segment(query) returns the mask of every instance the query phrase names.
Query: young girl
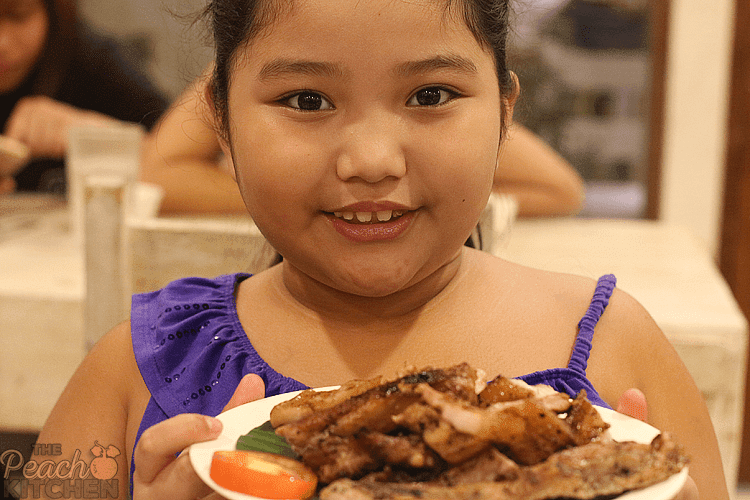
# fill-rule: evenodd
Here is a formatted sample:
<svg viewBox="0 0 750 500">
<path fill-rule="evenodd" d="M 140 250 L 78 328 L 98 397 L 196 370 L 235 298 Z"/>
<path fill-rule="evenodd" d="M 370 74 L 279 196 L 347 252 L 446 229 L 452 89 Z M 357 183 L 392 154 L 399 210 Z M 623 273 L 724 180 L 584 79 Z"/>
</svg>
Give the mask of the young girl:
<svg viewBox="0 0 750 500">
<path fill-rule="evenodd" d="M 123 498 L 132 479 L 134 498 L 194 498 L 209 494 L 180 451 L 192 443 L 216 437 L 222 425 L 210 417 L 239 403 L 308 386 L 325 386 L 383 374 L 392 376 L 407 365 L 443 367 L 464 361 L 488 371 L 575 392 L 585 388 L 594 403 L 613 406 L 630 387 L 640 389 L 648 400 L 650 423 L 681 441 L 693 459 L 684 497 L 728 499 L 717 445 L 705 405 L 681 361 L 655 323 L 635 300 L 614 288 L 614 278 L 591 279 L 526 268 L 463 246 L 488 199 L 518 90 L 514 76 L 506 69 L 504 51 L 508 1 L 462 0 L 213 0 L 210 6 L 217 48 L 210 98 L 216 113 L 222 146 L 234 170 L 250 215 L 284 260 L 261 274 L 180 280 L 160 291 L 134 297 L 131 322 L 115 328 L 92 350 L 64 392 L 40 435 L 40 443 L 57 443 L 64 454 L 87 449 L 95 442 L 122 450 L 117 477 Z"/>
<path fill-rule="evenodd" d="M 91 124 L 102 125 L 114 120 L 143 123 L 147 127 L 153 125 L 167 105 L 166 100 L 146 78 L 123 58 L 122 50 L 111 41 L 95 35 L 77 20 L 75 0 L 0 0 L 0 128 L 5 136 L 26 146 L 31 160 L 19 170 L 17 163 L 0 161 L 0 193 L 13 190 L 59 192 L 65 191 L 64 158 L 67 147 L 67 132 L 71 126 Z"/>
</svg>

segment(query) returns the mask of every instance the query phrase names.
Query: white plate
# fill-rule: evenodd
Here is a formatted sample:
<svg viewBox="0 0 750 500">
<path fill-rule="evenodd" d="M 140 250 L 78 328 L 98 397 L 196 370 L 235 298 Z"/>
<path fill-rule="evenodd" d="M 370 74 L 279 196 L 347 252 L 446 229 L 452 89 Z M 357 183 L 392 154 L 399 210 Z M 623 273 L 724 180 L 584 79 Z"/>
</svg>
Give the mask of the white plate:
<svg viewBox="0 0 750 500">
<path fill-rule="evenodd" d="M 269 420 L 271 409 L 278 404 L 294 397 L 302 391 L 298 391 L 267 398 L 237 407 L 218 416 L 223 424 L 223 431 L 217 439 L 192 445 L 189 450 L 189 456 L 193 467 L 201 479 L 213 489 L 230 500 L 264 500 L 256 497 L 232 491 L 218 485 L 210 478 L 210 467 L 214 451 L 223 450 L 234 450 L 238 438 Z M 609 432 L 615 441 L 633 441 L 641 443 L 649 443 L 659 433 L 657 429 L 640 421 L 608 409 L 597 407 L 603 419 L 611 425 Z M 669 500 L 679 492 L 687 478 L 687 466 L 679 473 L 662 482 L 641 490 L 631 491 L 620 496 L 617 500 Z M 330 390 L 336 388 L 332 387 L 317 390 Z"/>
</svg>

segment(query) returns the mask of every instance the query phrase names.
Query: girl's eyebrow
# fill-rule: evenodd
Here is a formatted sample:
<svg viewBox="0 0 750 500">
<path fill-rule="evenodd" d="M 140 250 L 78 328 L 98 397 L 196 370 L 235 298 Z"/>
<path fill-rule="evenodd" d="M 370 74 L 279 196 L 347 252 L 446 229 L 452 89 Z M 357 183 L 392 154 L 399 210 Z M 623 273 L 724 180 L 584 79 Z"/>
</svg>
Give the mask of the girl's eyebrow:
<svg viewBox="0 0 750 500">
<path fill-rule="evenodd" d="M 275 79 L 290 75 L 301 75 L 322 76 L 332 78 L 340 78 L 344 76 L 344 70 L 337 64 L 325 62 L 279 58 L 264 64 L 259 73 L 258 78 L 262 81 Z M 439 55 L 421 60 L 408 61 L 397 66 L 394 73 L 402 77 L 408 77 L 442 69 L 456 70 L 467 73 L 477 73 L 477 67 L 472 60 L 462 56 L 453 54 Z"/>
<path fill-rule="evenodd" d="M 404 77 L 408 77 L 443 69 L 455 70 L 466 73 L 477 73 L 477 68 L 474 62 L 470 59 L 459 55 L 450 54 L 448 55 L 439 55 L 426 59 L 406 62 L 396 67 L 395 74 Z"/>
<path fill-rule="evenodd" d="M 263 81 L 283 77 L 287 75 L 301 75 L 323 76 L 333 78 L 338 78 L 343 76 L 344 72 L 339 66 L 331 63 L 313 61 L 285 59 L 281 58 L 269 62 L 263 65 L 259 73 L 258 78 Z"/>
</svg>

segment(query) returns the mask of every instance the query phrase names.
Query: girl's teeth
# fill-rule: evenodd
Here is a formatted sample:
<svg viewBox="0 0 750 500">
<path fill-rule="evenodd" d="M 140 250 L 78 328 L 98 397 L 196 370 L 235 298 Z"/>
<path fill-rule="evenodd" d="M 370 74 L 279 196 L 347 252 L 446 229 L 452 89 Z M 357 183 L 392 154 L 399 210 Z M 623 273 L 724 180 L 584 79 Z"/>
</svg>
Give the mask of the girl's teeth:
<svg viewBox="0 0 750 500">
<path fill-rule="evenodd" d="M 378 222 L 386 222 L 403 215 L 407 211 L 403 210 L 382 210 L 384 211 L 370 212 L 348 212 L 338 211 L 333 213 L 335 217 L 343 219 L 347 221 L 353 221 L 355 220 L 360 223 L 372 223 L 374 218 Z"/>
<path fill-rule="evenodd" d="M 377 219 L 382 222 L 390 220 L 393 214 L 394 213 L 390 210 L 386 210 L 388 211 L 380 211 L 376 212 Z"/>
</svg>

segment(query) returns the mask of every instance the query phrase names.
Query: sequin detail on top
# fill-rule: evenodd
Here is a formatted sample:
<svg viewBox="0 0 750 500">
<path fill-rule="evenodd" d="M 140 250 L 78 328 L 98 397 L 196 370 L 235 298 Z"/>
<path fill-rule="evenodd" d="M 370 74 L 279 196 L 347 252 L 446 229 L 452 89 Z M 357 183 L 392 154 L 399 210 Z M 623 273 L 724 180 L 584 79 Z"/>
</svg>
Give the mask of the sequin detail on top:
<svg viewBox="0 0 750 500">
<path fill-rule="evenodd" d="M 305 385 L 276 373 L 266 364 L 253 348 L 239 322 L 234 301 L 234 290 L 238 282 L 250 276 L 246 274 L 223 276 L 215 279 L 189 278 L 176 281 L 159 291 L 134 296 L 131 317 L 134 349 L 140 370 L 156 404 L 170 417 L 183 412 L 199 412 L 207 414 L 217 414 L 229 400 L 241 378 L 248 373 L 258 373 L 266 384 L 266 395 L 300 389 Z"/>
<path fill-rule="evenodd" d="M 191 278 L 176 281 L 159 291 L 133 296 L 131 316 L 131 328 L 134 352 L 142 376 L 151 394 L 151 398 L 144 413 L 136 438 L 136 444 L 145 429 L 175 415 L 186 412 L 216 415 L 222 411 L 244 375 L 254 373 L 261 377 L 266 387 L 265 397 L 307 388 L 304 384 L 275 372 L 257 353 L 240 325 L 233 294 L 237 283 L 251 276 L 247 274 L 225 275 L 215 279 Z M 134 465 L 131 461 L 131 494 Z"/>
</svg>

